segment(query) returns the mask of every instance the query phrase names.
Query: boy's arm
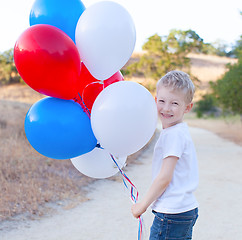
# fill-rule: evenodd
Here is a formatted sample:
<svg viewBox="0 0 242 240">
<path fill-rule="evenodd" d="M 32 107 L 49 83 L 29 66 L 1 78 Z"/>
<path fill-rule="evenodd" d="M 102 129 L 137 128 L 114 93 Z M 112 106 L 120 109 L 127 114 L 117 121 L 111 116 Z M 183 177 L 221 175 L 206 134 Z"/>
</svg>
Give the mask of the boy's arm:
<svg viewBox="0 0 242 240">
<path fill-rule="evenodd" d="M 132 210 L 133 216 L 137 218 L 146 211 L 146 210 L 151 204 L 153 202 L 160 196 L 161 196 L 171 181 L 173 176 L 173 174 L 178 158 L 179 157 L 171 156 L 164 158 L 161 169 L 158 175 L 153 182 L 147 193 L 141 202 L 137 203 L 132 206 Z"/>
</svg>

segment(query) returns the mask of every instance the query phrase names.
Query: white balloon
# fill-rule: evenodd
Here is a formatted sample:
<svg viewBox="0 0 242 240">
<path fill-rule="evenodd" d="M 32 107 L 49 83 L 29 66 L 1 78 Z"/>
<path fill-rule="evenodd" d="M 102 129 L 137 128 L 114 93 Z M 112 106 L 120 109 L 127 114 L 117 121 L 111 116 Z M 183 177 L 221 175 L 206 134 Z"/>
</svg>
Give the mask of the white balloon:
<svg viewBox="0 0 242 240">
<path fill-rule="evenodd" d="M 118 168 L 112 159 L 111 156 L 107 150 L 99 148 L 94 148 L 92 151 L 72 159 L 71 160 L 72 163 L 77 170 L 88 177 L 97 178 L 101 179 L 102 178 L 107 178 L 112 176 L 119 172 Z M 126 159 L 127 157 L 118 158 L 114 157 L 115 160 L 120 168 L 121 168 L 125 165 Z"/>
<path fill-rule="evenodd" d="M 132 18 L 125 8 L 117 3 L 109 1 L 103 1 L 96 3 L 86 9 L 82 14 L 79 19 L 76 27 L 75 36 L 76 43 L 81 59 L 91 74 L 98 80 L 104 80 L 110 77 L 124 66 L 131 56 L 135 46 L 136 36 L 136 30 Z"/>
<path fill-rule="evenodd" d="M 91 116 L 91 123 L 94 134 L 102 146 L 114 155 L 120 157 L 129 155 L 137 151 L 147 144 L 153 135 L 157 124 L 157 112 L 155 100 L 148 90 L 140 84 L 129 81 L 123 81 L 121 82 L 113 83 L 103 90 L 98 96 L 93 104 Z"/>
</svg>

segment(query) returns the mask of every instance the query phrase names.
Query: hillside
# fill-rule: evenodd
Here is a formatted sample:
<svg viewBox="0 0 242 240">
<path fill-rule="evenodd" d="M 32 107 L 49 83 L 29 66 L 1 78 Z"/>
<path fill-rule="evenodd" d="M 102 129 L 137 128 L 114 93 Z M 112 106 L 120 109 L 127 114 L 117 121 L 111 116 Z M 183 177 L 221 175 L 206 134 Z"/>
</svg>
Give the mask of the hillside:
<svg viewBox="0 0 242 240">
<path fill-rule="evenodd" d="M 237 62 L 237 59 L 235 59 L 224 57 L 200 54 L 192 54 L 192 53 L 187 56 L 191 59 L 191 74 L 198 78 L 201 82 L 199 85 L 198 90 L 195 96 L 195 100 L 200 98 L 200 96 L 205 94 L 208 90 L 210 81 L 214 82 L 215 81 L 222 77 L 226 70 L 226 65 L 229 64 L 233 64 Z"/>
<path fill-rule="evenodd" d="M 210 81 L 215 81 L 223 75 L 226 70 L 226 65 L 230 63 L 231 64 L 237 63 L 237 59 L 231 59 L 233 58 L 215 56 L 211 55 L 197 54 L 190 53 L 188 56 L 191 60 L 191 73 L 198 78 L 199 78 L 204 85 Z"/>
</svg>

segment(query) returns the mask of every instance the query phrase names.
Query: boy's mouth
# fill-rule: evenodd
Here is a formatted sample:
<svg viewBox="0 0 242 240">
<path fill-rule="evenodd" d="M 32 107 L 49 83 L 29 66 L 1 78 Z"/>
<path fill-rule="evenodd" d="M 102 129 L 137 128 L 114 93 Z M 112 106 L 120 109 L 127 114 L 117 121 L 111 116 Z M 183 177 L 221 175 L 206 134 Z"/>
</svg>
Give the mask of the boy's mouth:
<svg viewBox="0 0 242 240">
<path fill-rule="evenodd" d="M 167 114 L 161 113 L 162 117 L 165 118 L 170 118 L 174 116 L 171 114 Z"/>
</svg>

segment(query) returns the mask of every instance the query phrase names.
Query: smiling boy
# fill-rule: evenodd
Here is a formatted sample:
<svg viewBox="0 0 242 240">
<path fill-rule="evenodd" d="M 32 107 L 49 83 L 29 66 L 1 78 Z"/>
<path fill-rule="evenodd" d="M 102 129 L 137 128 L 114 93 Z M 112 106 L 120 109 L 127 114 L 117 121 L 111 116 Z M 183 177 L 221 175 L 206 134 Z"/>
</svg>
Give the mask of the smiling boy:
<svg viewBox="0 0 242 240">
<path fill-rule="evenodd" d="M 150 240 L 161 239 L 192 239 L 192 230 L 198 216 L 198 204 L 193 193 L 197 187 L 198 183 L 198 168 L 195 148 L 192 141 L 187 124 L 183 122 L 183 116 L 191 110 L 193 105 L 192 101 L 195 89 L 194 85 L 187 74 L 181 71 L 171 71 L 159 80 L 157 84 L 157 93 L 156 100 L 158 115 L 161 121 L 163 129 L 157 142 L 154 149 L 154 153 L 152 165 L 152 184 L 142 201 L 137 203 L 132 206 L 132 212 L 134 217 L 138 217 L 145 212 L 150 205 L 155 216 L 150 233 Z"/>
</svg>

